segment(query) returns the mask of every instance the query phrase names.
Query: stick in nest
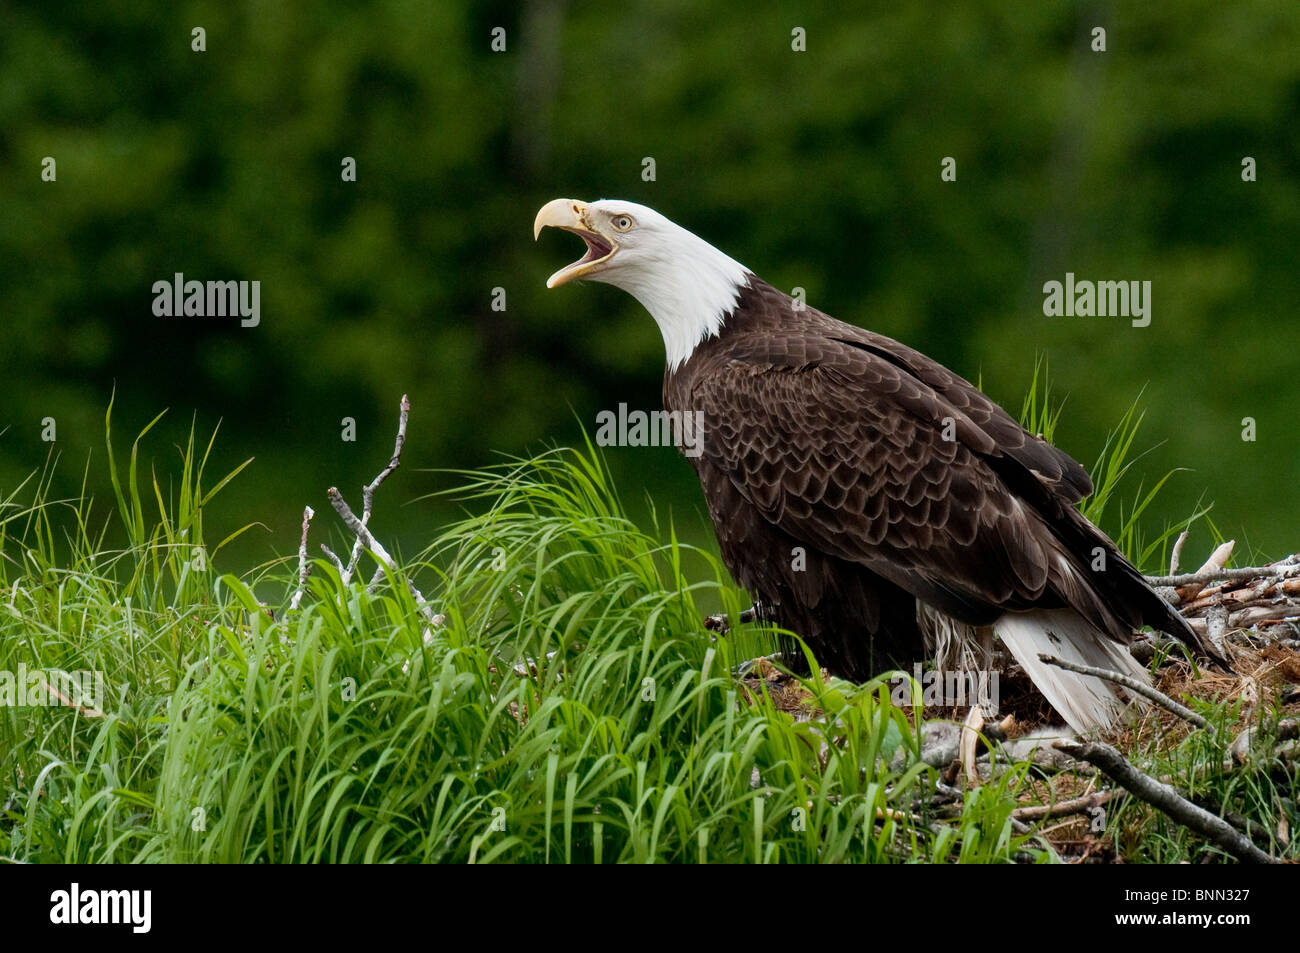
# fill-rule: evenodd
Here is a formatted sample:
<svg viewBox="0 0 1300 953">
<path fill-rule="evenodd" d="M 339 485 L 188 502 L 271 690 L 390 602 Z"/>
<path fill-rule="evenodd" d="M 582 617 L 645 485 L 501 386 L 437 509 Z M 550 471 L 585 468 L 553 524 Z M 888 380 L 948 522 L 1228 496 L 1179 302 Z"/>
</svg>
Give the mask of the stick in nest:
<svg viewBox="0 0 1300 953">
<path fill-rule="evenodd" d="M 1024 821 L 1043 820 L 1081 814 L 1087 814 L 1110 801 L 1114 794 L 1114 790 L 1104 790 L 1054 804 L 1034 805 L 1017 808 L 1012 811 L 1012 816 Z"/>
<path fill-rule="evenodd" d="M 1279 563 L 1260 567 L 1246 567 L 1229 569 L 1219 568 L 1202 569 L 1194 573 L 1162 576 L 1145 576 L 1148 585 L 1180 587 L 1217 581 L 1227 581 L 1232 582 L 1251 581 L 1267 577 L 1281 579 L 1300 574 L 1300 556 L 1294 555 Z"/>
<path fill-rule="evenodd" d="M 1151 686 L 1124 674 L 1108 670 L 1074 663 L 1052 656 L 1040 653 L 1039 659 L 1047 664 L 1080 674 L 1096 677 L 1119 684 L 1145 697 L 1160 706 L 1197 726 L 1213 734 L 1216 729 L 1205 719 Z"/>
<path fill-rule="evenodd" d="M 1093 764 L 1136 797 L 1161 811 L 1173 820 L 1203 836 L 1212 843 L 1238 859 L 1249 863 L 1276 864 L 1284 862 L 1263 851 L 1225 820 L 1185 799 L 1173 788 L 1141 772 L 1129 762 L 1112 746 L 1098 742 L 1083 743 L 1061 739 L 1054 742 L 1054 746 L 1074 758 Z"/>
<path fill-rule="evenodd" d="M 1189 530 L 1183 530 L 1177 538 L 1173 546 L 1171 556 L 1169 574 L 1174 575 L 1178 573 L 1182 549 L 1186 542 L 1189 536 Z"/>
</svg>

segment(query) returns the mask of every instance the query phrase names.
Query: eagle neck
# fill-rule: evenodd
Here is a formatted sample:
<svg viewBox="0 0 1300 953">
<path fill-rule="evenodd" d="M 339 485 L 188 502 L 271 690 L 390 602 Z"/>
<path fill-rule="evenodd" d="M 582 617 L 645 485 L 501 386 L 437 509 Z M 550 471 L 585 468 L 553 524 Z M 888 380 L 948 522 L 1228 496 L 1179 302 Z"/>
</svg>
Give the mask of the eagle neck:
<svg viewBox="0 0 1300 953">
<path fill-rule="evenodd" d="M 659 327 L 664 343 L 668 370 L 675 370 L 687 361 L 700 343 L 718 335 L 729 317 L 737 309 L 742 293 L 756 278 L 748 269 L 697 237 L 683 232 L 690 240 L 688 247 L 676 246 L 670 260 L 662 262 L 660 267 L 625 275 L 612 275 L 607 279 L 635 297 L 646 309 Z"/>
</svg>

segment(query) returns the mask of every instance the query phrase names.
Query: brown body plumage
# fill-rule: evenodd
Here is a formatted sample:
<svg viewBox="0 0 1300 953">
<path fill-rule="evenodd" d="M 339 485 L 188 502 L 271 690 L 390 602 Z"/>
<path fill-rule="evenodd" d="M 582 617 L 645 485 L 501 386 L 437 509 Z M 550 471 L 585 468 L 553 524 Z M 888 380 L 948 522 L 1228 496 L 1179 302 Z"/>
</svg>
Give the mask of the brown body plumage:
<svg viewBox="0 0 1300 953">
<path fill-rule="evenodd" d="M 753 278 L 717 336 L 702 342 L 682 366 L 665 374 L 665 409 L 703 413 L 703 453 L 690 459 L 701 479 L 726 566 L 755 597 L 768 619 L 803 636 L 829 671 L 860 680 L 895 664 L 910 668 L 922 651 L 915 598 L 966 624 L 987 626 L 1008 611 L 1072 608 L 1097 629 L 1124 643 L 1145 623 L 1198 644 L 1188 625 L 1159 598 L 1107 537 L 1084 519 L 1074 504 L 1093 489 L 1087 474 L 1072 458 L 1026 431 L 971 384 L 932 360 L 892 339 L 838 321 Z"/>
</svg>

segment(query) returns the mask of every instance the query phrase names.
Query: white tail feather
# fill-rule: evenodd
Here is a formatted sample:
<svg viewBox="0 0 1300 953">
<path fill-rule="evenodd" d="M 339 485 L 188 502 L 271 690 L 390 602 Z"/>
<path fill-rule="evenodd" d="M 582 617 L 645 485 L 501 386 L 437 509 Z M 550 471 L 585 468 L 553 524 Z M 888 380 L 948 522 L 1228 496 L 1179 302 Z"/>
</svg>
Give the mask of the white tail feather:
<svg viewBox="0 0 1300 953">
<path fill-rule="evenodd" d="M 1147 671 L 1124 647 L 1095 629 L 1071 609 L 1058 609 L 1003 614 L 994 624 L 994 630 L 1042 694 L 1074 730 L 1081 734 L 1110 727 L 1121 715 L 1132 696 L 1120 686 L 1092 676 L 1085 676 L 1043 663 L 1038 656 L 1043 653 L 1076 663 L 1118 672 L 1149 683 Z"/>
</svg>

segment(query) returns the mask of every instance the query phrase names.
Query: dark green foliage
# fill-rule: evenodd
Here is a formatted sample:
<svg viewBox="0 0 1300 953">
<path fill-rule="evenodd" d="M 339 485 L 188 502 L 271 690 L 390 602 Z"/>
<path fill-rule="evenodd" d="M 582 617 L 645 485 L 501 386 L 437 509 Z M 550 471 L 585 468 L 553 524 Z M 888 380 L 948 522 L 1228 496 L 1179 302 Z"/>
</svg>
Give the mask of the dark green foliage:
<svg viewBox="0 0 1300 953">
<path fill-rule="evenodd" d="M 1082 7 L 1069 2 L 922 4 L 862 11 L 812 5 L 673 2 L 651 6 L 326 0 L 312 4 L 9 3 L 0 37 L 0 322 L 0 487 L 12 487 L 45 457 L 40 420 L 56 418 L 59 450 L 74 463 L 54 473 L 56 495 L 71 496 L 115 381 L 120 419 L 145 422 L 161 407 L 197 408 L 205 431 L 223 419 L 222 469 L 255 455 L 264 463 L 215 504 L 228 522 L 265 524 L 236 543 L 257 560 L 292 548 L 302 497 L 316 498 L 323 457 L 340 487 L 357 486 L 387 450 L 394 396 L 410 392 L 420 427 L 407 453 L 409 467 L 481 467 L 496 449 L 519 454 L 552 439 L 570 443 L 603 407 L 657 407 L 662 349 L 653 325 L 630 298 L 602 285 L 545 292 L 543 279 L 575 250 L 560 238 L 534 245 L 528 229 L 537 206 L 556 195 L 626 197 L 654 205 L 784 288 L 806 287 L 810 303 L 918 346 L 1009 402 L 1023 391 L 1035 353 L 1049 352 L 1059 393 L 1072 397 L 1059 444 L 1085 462 L 1097 456 L 1103 434 L 1146 386 L 1149 426 L 1170 438 L 1149 459 L 1154 471 L 1195 467 L 1166 490 L 1172 512 L 1189 515 L 1207 492 L 1227 533 L 1275 555 L 1295 549 L 1300 466 L 1292 312 L 1299 297 L 1300 7 L 1280 0 Z M 262 281 L 261 326 L 153 317 L 151 283 L 174 275 Z M 1153 324 L 1142 329 L 1116 319 L 1043 317 L 1041 285 L 1069 271 L 1088 277 L 1153 281 Z M 707 539 L 688 468 L 670 453 L 611 453 L 639 517 L 642 486 L 675 501 L 684 538 Z M 402 522 L 406 548 L 416 550 L 448 514 L 427 509 Z M 188 412 L 158 424 L 167 440 L 184 442 Z M 1092 26 L 1108 28 L 1107 53 L 1088 49 Z M 207 28 L 207 53 L 190 51 L 190 29 Z M 507 29 L 507 53 L 489 51 L 492 27 Z M 45 155 L 58 159 L 58 182 L 39 180 Z M 339 440 L 344 416 L 358 420 L 358 442 Z M 356 157 L 358 181 L 340 181 L 342 157 Z M 790 51 L 793 26 L 807 29 L 807 53 Z M 1241 182 L 1244 155 L 1258 160 L 1258 182 Z M 940 181 L 942 157 L 957 159 L 957 182 Z M 1239 439 L 1245 416 L 1258 420 L 1258 442 Z M 508 290 L 508 311 L 489 308 L 495 286 Z M 657 181 L 641 180 L 643 157 L 656 158 Z"/>
</svg>

